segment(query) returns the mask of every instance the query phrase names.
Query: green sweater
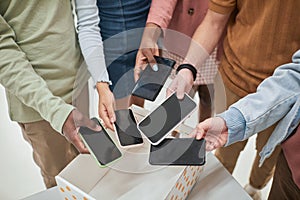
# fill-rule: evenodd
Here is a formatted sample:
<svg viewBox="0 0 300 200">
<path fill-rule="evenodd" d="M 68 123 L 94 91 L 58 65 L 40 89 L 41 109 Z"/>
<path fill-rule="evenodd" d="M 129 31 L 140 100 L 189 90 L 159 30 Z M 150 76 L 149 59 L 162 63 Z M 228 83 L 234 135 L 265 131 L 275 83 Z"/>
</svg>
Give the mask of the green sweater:
<svg viewBox="0 0 300 200">
<path fill-rule="evenodd" d="M 72 12 L 71 4 L 70 0 L 0 0 L 0 82 L 6 89 L 9 108 L 9 113 L 12 120 L 23 123 L 39 121 L 43 119 L 49 122 L 55 130 L 61 133 L 63 124 L 69 114 L 74 108 L 71 104 L 72 100 L 73 88 L 77 71 L 82 63 L 82 59 L 77 39 Z"/>
</svg>

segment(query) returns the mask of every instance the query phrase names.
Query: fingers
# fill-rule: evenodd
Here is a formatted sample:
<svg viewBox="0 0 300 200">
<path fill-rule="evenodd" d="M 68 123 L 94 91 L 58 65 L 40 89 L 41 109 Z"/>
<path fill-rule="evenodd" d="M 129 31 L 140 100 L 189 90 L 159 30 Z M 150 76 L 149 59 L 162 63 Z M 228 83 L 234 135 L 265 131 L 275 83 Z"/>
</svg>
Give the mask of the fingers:
<svg viewBox="0 0 300 200">
<path fill-rule="evenodd" d="M 221 138 L 216 136 L 216 135 L 211 134 L 207 134 L 205 137 L 206 143 L 206 149 L 207 151 L 211 151 L 224 146 L 224 143 L 223 143 Z"/>
<path fill-rule="evenodd" d="M 113 123 L 114 123 L 116 119 L 114 109 L 113 104 L 106 105 L 102 103 L 100 103 L 99 108 L 99 115 L 103 121 L 106 127 L 114 131 L 114 128 Z"/>
<path fill-rule="evenodd" d="M 177 77 L 175 77 L 175 78 L 171 83 L 169 87 L 167 88 L 166 93 L 166 97 L 168 97 L 174 93 L 175 90 L 176 92 L 178 82 L 177 84 Z"/>
<path fill-rule="evenodd" d="M 181 100 L 182 98 L 183 100 L 185 92 L 186 84 L 183 80 L 181 83 L 177 85 L 177 89 L 176 92 L 177 98 Z"/>
<path fill-rule="evenodd" d="M 76 148 L 80 153 L 85 154 L 89 153 L 88 149 L 86 148 L 84 144 L 81 140 L 77 133 L 75 133 L 73 138 L 71 139 L 70 140 L 70 141 Z"/>
<path fill-rule="evenodd" d="M 79 127 L 83 122 L 84 117 L 79 111 L 75 109 L 69 115 L 64 124 L 63 129 L 63 133 L 67 140 L 73 144 L 80 153 L 87 153 L 89 152 L 86 148 L 78 135 Z M 101 126 L 100 129 L 101 131 Z"/>
<path fill-rule="evenodd" d="M 136 61 L 134 71 L 134 78 L 136 82 L 139 78 L 140 74 L 142 70 L 145 66 L 147 62 L 147 58 L 142 54 L 141 50 L 139 50 L 136 57 Z"/>
<path fill-rule="evenodd" d="M 198 124 L 197 126 L 193 131 L 191 135 L 191 136 L 196 138 L 197 140 L 201 140 L 200 139 L 205 137 L 207 132 L 210 128 L 210 124 L 211 124 L 209 119 L 206 120 Z"/>
<path fill-rule="evenodd" d="M 102 129 L 100 125 L 99 125 L 94 121 L 90 119 L 89 118 L 84 116 L 82 119 L 83 120 L 79 123 L 82 124 L 79 126 L 84 126 L 92 130 L 97 131 L 101 131 L 101 129 Z"/>
</svg>

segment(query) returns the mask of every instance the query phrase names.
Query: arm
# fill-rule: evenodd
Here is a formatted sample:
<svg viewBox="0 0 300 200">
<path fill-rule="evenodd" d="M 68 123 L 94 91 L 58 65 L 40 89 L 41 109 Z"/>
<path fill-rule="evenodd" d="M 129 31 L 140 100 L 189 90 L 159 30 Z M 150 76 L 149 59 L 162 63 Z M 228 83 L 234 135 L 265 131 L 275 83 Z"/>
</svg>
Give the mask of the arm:
<svg viewBox="0 0 300 200">
<path fill-rule="evenodd" d="M 0 55 L 1 59 L 0 66 L 0 82 L 6 89 L 10 93 L 18 97 L 21 102 L 37 111 L 46 121 L 50 122 L 51 126 L 59 133 L 63 133 L 66 138 L 73 143 L 80 152 L 87 152 L 83 144 L 77 134 L 77 125 L 86 125 L 94 129 L 98 129 L 79 112 L 73 106 L 66 103 L 60 98 L 52 94 L 46 83 L 34 70 L 30 62 L 27 60 L 26 55 L 20 48 L 15 41 L 16 37 L 13 31 L 0 14 Z M 72 115 L 76 113 L 76 117 L 74 119 Z M 77 120 L 75 124 L 75 119 Z"/>
<path fill-rule="evenodd" d="M 15 41 L 16 37 L 13 31 L 2 16 L 0 16 L 0 56 L 1 60 L 0 65 L 0 79 L 1 83 L 6 89 L 10 93 L 18 97 L 22 103 L 36 110 L 41 116 L 43 118 L 50 123 L 55 130 L 62 133 L 63 124 L 74 107 L 66 103 L 60 98 L 52 94 L 46 83 L 34 70 L 30 62 L 27 60 L 26 55 L 20 48 Z"/>
<path fill-rule="evenodd" d="M 222 113 L 217 117 L 208 119 L 202 123 L 200 123 L 194 131 L 193 135 L 198 138 L 207 137 L 211 145 L 210 150 L 239 141 L 244 140 L 248 138 L 256 133 L 269 127 L 284 117 L 298 100 L 300 96 L 300 50 L 293 55 L 293 63 L 287 64 L 277 68 L 272 76 L 264 80 L 259 86 L 256 93 L 250 94 L 240 100 L 231 106 L 230 106 L 228 110 Z"/>
<path fill-rule="evenodd" d="M 246 97 L 229 107 L 228 113 L 221 114 L 220 116 L 224 118 L 229 129 L 229 136 L 228 144 L 237 141 L 246 139 L 258 132 L 259 132 L 271 126 L 284 117 L 290 110 L 296 102 L 300 95 L 300 50 L 293 55 L 293 63 L 287 64 L 277 68 L 272 76 L 264 80 L 257 88 L 257 92 L 246 96 Z M 245 123 L 240 123 L 240 125 L 234 124 L 235 119 L 242 122 L 241 117 L 242 115 Z"/>
<path fill-rule="evenodd" d="M 153 64 L 156 63 L 153 55 L 158 55 L 159 53 L 157 43 L 158 39 L 162 32 L 162 30 L 167 28 L 169 24 L 173 14 L 175 7 L 177 3 L 177 0 L 170 0 L 166 1 L 156 0 L 152 0 L 151 7 L 149 12 L 147 21 L 146 25 L 141 42 L 140 48 L 137 54 L 136 60 L 136 64 L 134 74 L 136 80 L 138 80 L 141 69 L 144 69 L 147 63 L 153 63 L 151 65 L 155 71 L 157 69 L 157 65 Z"/>
<path fill-rule="evenodd" d="M 78 34 L 81 50 L 93 79 L 96 83 L 96 87 L 99 95 L 99 102 L 98 109 L 99 115 L 103 120 L 107 127 L 113 130 L 113 125 L 111 124 L 115 121 L 114 104 L 115 100 L 113 95 L 109 88 L 110 81 L 108 73 L 106 67 L 103 49 L 103 44 L 102 39 L 100 33 L 100 29 L 98 25 L 100 20 L 98 16 L 98 9 L 96 4 L 96 0 L 76 0 L 75 3 L 76 11 L 78 19 L 77 26 L 78 30 Z"/>
<path fill-rule="evenodd" d="M 230 16 L 231 10 L 225 14 L 221 14 L 209 9 L 203 21 L 196 30 L 194 34 L 187 54 L 184 63 L 188 63 L 192 65 L 196 68 L 202 67 L 202 65 L 209 56 L 210 53 L 214 50 L 218 43 L 225 29 L 228 20 Z M 184 68 L 178 72 L 178 74 L 168 89 L 167 94 L 168 96 L 175 90 L 179 99 L 183 98 L 185 92 L 189 92 L 193 85 L 194 80 L 192 72 L 188 69 Z"/>
</svg>

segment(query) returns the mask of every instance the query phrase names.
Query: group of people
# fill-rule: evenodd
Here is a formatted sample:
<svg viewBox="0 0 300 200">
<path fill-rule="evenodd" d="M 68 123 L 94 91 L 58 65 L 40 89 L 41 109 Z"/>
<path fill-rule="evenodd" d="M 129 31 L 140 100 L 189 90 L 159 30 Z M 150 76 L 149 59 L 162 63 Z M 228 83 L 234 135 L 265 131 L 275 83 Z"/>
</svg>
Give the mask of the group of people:
<svg viewBox="0 0 300 200">
<path fill-rule="evenodd" d="M 40 168 L 46 187 L 50 188 L 56 185 L 54 177 L 79 153 L 89 153 L 78 135 L 79 126 L 86 126 L 94 130 L 101 129 L 89 119 L 87 80 L 82 72 L 87 68 L 92 77 L 99 96 L 98 112 L 106 127 L 112 129 L 115 118 L 114 110 L 127 107 L 132 104 L 143 106 L 144 100 L 130 95 L 135 81 L 147 63 L 151 63 L 153 70 L 158 70 L 153 55 L 160 55 L 174 59 L 178 62 L 176 73 L 167 93 L 176 92 L 178 98 L 182 98 L 184 92 L 199 91 L 199 123 L 192 134 L 198 139 L 204 137 L 207 141 L 207 150 L 216 149 L 216 155 L 231 174 L 234 170 L 236 162 L 249 137 L 258 132 L 256 146 L 257 154 L 251 171 L 249 183 L 244 188 L 254 199 L 260 199 L 260 191 L 272 177 L 277 163 L 275 175 L 269 199 L 300 199 L 300 179 L 297 167 L 300 161 L 296 156 L 299 144 L 300 127 L 296 132 L 300 119 L 299 108 L 300 51 L 300 22 L 297 18 L 300 2 L 296 0 L 280 1 L 236 0 L 164 0 L 74 0 L 74 7 L 71 0 L 30 0 L 20 4 L 17 0 L 1 0 L 0 8 L 0 82 L 6 89 L 10 117 L 20 125 L 25 140 L 30 143 L 33 149 L 34 160 Z M 217 70 L 224 83 L 225 94 L 214 93 L 214 80 Z M 214 99 L 223 100 L 226 104 L 226 111 L 211 119 L 215 109 L 218 113 L 225 110 L 214 106 Z M 75 7 L 76 21 L 71 9 Z"/>
</svg>

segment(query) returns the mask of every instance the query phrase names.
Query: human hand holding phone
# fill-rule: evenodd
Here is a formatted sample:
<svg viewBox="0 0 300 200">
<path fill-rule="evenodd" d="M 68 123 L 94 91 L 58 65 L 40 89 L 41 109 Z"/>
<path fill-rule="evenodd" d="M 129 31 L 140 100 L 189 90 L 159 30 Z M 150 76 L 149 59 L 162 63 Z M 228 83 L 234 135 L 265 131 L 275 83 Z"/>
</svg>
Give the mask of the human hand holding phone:
<svg viewBox="0 0 300 200">
<path fill-rule="evenodd" d="M 176 92 L 177 96 L 178 99 L 182 99 L 184 97 L 184 93 L 189 93 L 193 86 L 194 82 L 194 80 L 192 72 L 188 69 L 183 69 L 181 70 L 180 70 L 172 81 L 170 85 L 167 89 L 166 94 L 167 97 L 171 95 L 172 93 Z"/>
<path fill-rule="evenodd" d="M 115 101 L 114 96 L 109 87 L 108 83 L 104 82 L 98 82 L 96 85 L 97 90 L 99 95 L 99 101 L 98 108 L 99 116 L 103 121 L 106 127 L 113 131 L 114 129 L 113 123 L 115 122 L 116 118 L 114 110 L 115 106 Z"/>
<path fill-rule="evenodd" d="M 139 50 L 138 51 L 136 58 L 136 62 L 134 70 L 134 77 L 136 82 L 139 78 L 141 72 L 145 69 L 148 64 L 149 62 L 151 67 L 154 71 L 155 71 L 159 70 L 157 64 L 156 66 L 156 61 L 154 57 L 159 55 L 159 51 L 157 43 L 159 37 L 161 33 L 161 28 L 157 25 L 153 23 L 147 23 L 145 28 L 144 31 Z"/>
<path fill-rule="evenodd" d="M 143 72 L 142 72 L 140 77 L 137 81 L 133 89 L 132 94 L 133 96 L 137 96 L 147 100 L 154 101 L 158 95 L 170 74 L 172 70 L 172 69 L 176 63 L 174 60 L 158 56 L 154 56 L 158 66 L 158 69 L 159 70 L 155 71 L 150 67 L 149 63 Z"/>
<path fill-rule="evenodd" d="M 92 122 L 93 121 L 103 128 L 99 131 L 95 131 L 89 128 L 84 126 L 80 127 L 79 133 L 86 146 L 89 150 L 92 155 L 100 166 L 105 166 L 116 160 L 122 156 L 122 154 L 114 143 L 105 129 L 101 124 L 97 118 L 92 118 Z"/>
<path fill-rule="evenodd" d="M 228 135 L 228 129 L 227 127 L 224 119 L 220 117 L 214 117 L 212 118 L 206 119 L 206 120 L 198 124 L 196 128 L 192 131 L 191 137 L 195 137 L 198 141 L 199 140 L 203 138 L 207 141 L 206 145 L 206 149 L 207 151 L 211 151 L 223 146 L 227 143 Z"/>
<path fill-rule="evenodd" d="M 67 140 L 71 142 L 76 148 L 80 153 L 89 153 L 89 152 L 80 138 L 78 134 L 79 133 L 79 129 L 81 126 L 85 126 L 90 128 L 92 130 L 97 131 L 101 131 L 102 128 L 96 123 L 85 116 L 79 111 L 75 108 L 69 115 L 65 122 L 63 126 L 63 133 Z"/>
</svg>

